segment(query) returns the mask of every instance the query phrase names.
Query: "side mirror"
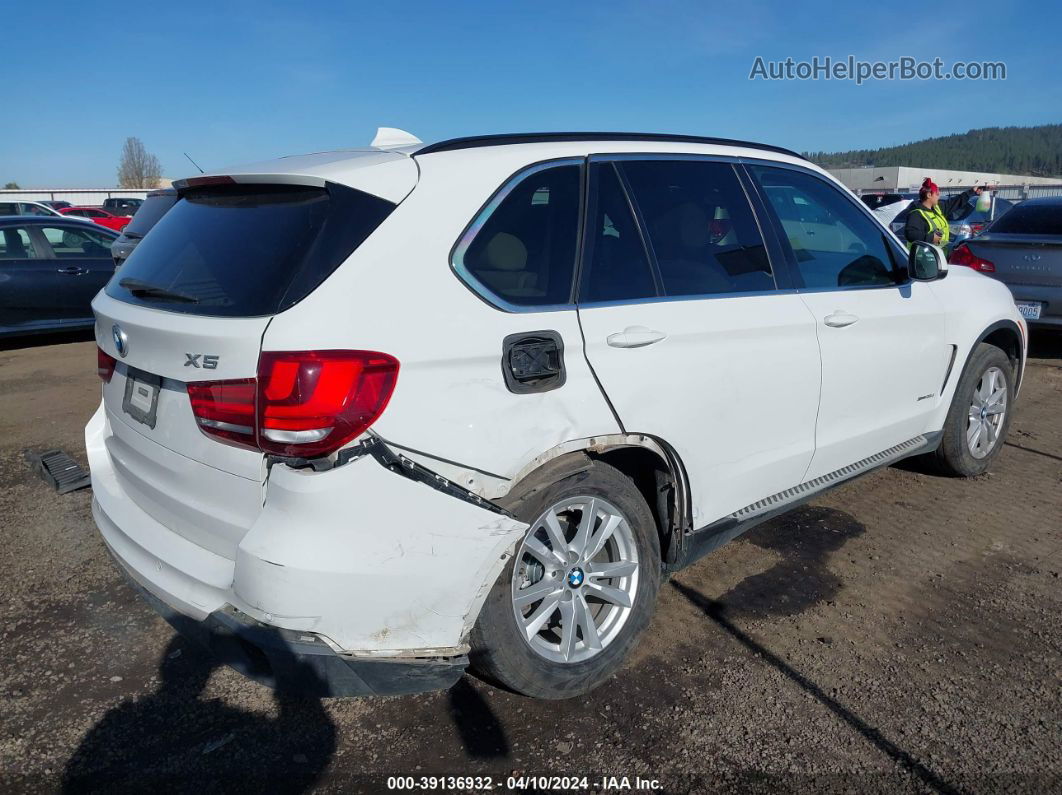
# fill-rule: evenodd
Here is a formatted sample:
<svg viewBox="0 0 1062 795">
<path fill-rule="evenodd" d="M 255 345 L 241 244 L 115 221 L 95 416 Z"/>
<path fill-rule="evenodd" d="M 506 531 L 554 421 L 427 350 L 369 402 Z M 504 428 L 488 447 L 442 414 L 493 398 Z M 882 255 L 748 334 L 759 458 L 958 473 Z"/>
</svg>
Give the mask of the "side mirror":
<svg viewBox="0 0 1062 795">
<path fill-rule="evenodd" d="M 912 244 L 909 255 L 908 264 L 908 272 L 911 279 L 919 281 L 932 281 L 944 278 L 948 271 L 947 259 L 941 247 L 926 242 L 920 241 Z"/>
</svg>

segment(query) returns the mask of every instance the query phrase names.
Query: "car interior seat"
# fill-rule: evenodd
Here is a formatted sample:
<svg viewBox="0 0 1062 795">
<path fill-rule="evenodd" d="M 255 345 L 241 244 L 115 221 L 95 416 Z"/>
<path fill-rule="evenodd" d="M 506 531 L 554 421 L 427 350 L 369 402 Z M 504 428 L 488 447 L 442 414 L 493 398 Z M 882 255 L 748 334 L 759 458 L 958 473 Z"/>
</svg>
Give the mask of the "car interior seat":
<svg viewBox="0 0 1062 795">
<path fill-rule="evenodd" d="M 545 294 L 538 286 L 538 275 L 528 269 L 528 253 L 526 245 L 520 238 L 507 232 L 498 232 L 491 237 L 482 253 L 482 267 L 472 267 L 474 274 L 487 286 L 505 296 L 516 297 L 539 297 Z"/>
<path fill-rule="evenodd" d="M 6 252 L 5 258 L 10 259 L 22 259 L 29 258 L 28 251 L 17 229 L 4 229 L 4 236 Z"/>
</svg>

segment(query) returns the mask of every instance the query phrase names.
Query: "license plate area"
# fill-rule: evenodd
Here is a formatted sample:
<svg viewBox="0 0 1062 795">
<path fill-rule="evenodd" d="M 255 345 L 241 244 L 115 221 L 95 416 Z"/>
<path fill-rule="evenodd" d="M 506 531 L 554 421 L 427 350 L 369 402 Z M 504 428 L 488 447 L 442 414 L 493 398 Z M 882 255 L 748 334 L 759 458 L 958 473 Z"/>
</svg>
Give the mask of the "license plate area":
<svg viewBox="0 0 1062 795">
<path fill-rule="evenodd" d="M 130 368 L 126 372 L 126 383 L 122 407 L 124 412 L 137 421 L 154 429 L 156 424 L 158 401 L 161 388 L 161 377 Z"/>
<path fill-rule="evenodd" d="M 1042 302 L 1017 301 L 1016 304 L 1020 314 L 1027 320 L 1035 320 L 1040 319 L 1042 310 Z"/>
</svg>

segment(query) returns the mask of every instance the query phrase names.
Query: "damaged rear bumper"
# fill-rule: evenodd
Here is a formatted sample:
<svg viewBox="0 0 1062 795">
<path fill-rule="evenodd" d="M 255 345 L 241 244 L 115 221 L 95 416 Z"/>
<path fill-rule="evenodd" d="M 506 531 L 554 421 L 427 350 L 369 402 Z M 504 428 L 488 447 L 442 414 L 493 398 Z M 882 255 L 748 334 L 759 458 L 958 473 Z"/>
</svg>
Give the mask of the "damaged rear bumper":
<svg viewBox="0 0 1062 795">
<path fill-rule="evenodd" d="M 315 635 L 282 629 L 262 624 L 230 606 L 215 611 L 199 622 L 173 609 L 130 576 L 129 581 L 146 602 L 183 636 L 205 648 L 219 663 L 230 666 L 248 678 L 281 692 L 314 697 L 340 697 L 409 694 L 449 688 L 462 676 L 468 664 L 467 656 L 432 659 L 359 659 L 339 654 Z"/>
<path fill-rule="evenodd" d="M 198 637 L 236 667 L 255 678 L 258 663 L 268 681 L 295 659 L 298 672 L 313 668 L 331 694 L 398 693 L 445 687 L 457 680 L 467 663 L 468 637 L 483 601 L 528 525 L 390 470 L 368 455 L 323 473 L 274 464 L 266 482 L 261 510 L 232 551 L 205 548 L 195 533 L 183 532 L 141 495 L 121 459 L 125 448 L 111 436 L 107 414 L 101 409 L 86 428 L 86 443 L 93 479 L 93 516 L 107 547 L 130 577 L 151 594 L 156 609 L 183 633 Z M 144 453 L 167 460 L 175 455 L 152 447 Z M 195 531 L 209 532 L 207 513 Z"/>
</svg>

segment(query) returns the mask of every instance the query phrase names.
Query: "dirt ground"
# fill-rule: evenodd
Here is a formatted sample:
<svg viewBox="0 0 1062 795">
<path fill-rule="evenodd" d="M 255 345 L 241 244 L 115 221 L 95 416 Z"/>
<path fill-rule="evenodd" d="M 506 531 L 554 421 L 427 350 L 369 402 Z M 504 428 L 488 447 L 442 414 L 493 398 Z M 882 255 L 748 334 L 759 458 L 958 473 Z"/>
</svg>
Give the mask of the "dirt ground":
<svg viewBox="0 0 1062 795">
<path fill-rule="evenodd" d="M 1006 447 L 991 474 L 967 481 L 928 476 L 904 467 L 880 471 L 761 527 L 675 577 L 664 589 L 651 632 L 630 664 L 608 684 L 583 699 L 550 704 L 517 697 L 466 677 L 450 691 L 411 697 L 312 701 L 283 698 L 212 661 L 180 638 L 126 586 L 107 554 L 90 517 L 90 490 L 59 497 L 27 467 L 23 451 L 61 447 L 84 463 L 82 428 L 99 400 L 92 344 L 82 339 L 11 341 L 0 349 L 0 610 L 0 790 L 387 791 L 387 775 L 490 775 L 498 791 L 511 773 L 587 776 L 588 789 L 605 790 L 606 776 L 652 779 L 660 791 L 1046 792 L 1062 790 L 1062 338 L 1038 337 Z"/>
</svg>

